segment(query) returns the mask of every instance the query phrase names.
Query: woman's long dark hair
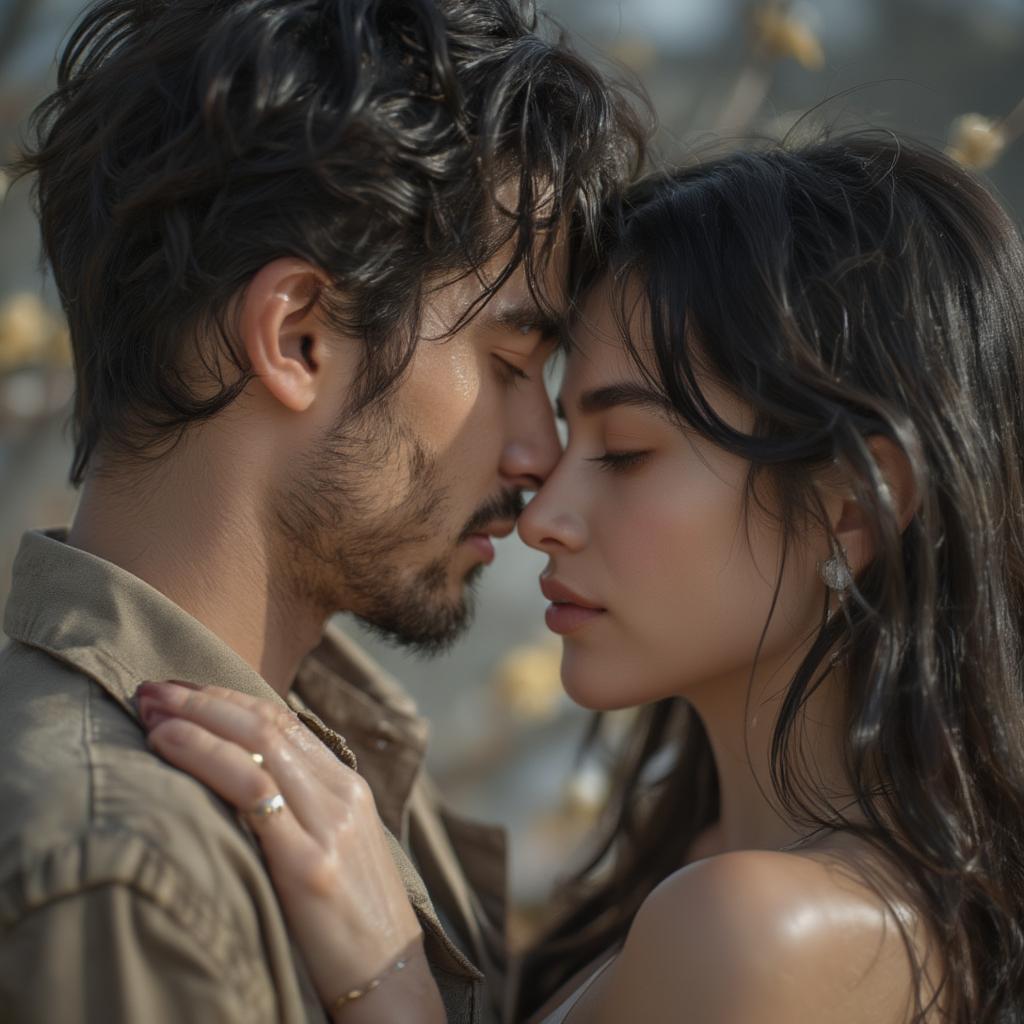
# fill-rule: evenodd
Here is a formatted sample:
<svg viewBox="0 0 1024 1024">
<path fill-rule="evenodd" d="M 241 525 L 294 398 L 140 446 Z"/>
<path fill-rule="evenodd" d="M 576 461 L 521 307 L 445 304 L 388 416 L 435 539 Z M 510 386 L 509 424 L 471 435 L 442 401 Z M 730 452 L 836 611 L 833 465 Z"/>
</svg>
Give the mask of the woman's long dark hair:
<svg viewBox="0 0 1024 1024">
<path fill-rule="evenodd" d="M 938 994 L 925 986 L 919 956 L 912 961 L 919 986 L 915 1019 L 923 1019 L 933 995 L 956 1024 L 1007 1024 L 1024 1020 L 1024 617 L 1024 250 L 1013 222 L 981 183 L 938 152 L 889 134 L 859 134 L 803 146 L 743 152 L 638 185 L 610 222 L 607 261 L 591 270 L 582 287 L 607 287 L 624 304 L 629 281 L 639 283 L 644 302 L 621 312 L 624 327 L 643 311 L 657 366 L 645 371 L 671 400 L 682 422 L 750 462 L 749 496 L 756 501 L 758 480 L 771 481 L 787 540 L 820 516 L 812 485 L 817 472 L 835 461 L 845 470 L 872 519 L 877 551 L 840 615 L 822 615 L 820 633 L 784 696 L 772 744 L 772 784 L 781 803 L 809 829 L 841 828 L 869 842 L 892 868 L 879 885 L 892 907 L 909 898 L 943 964 Z M 623 938 L 639 905 L 660 880 L 683 864 L 694 839 L 718 814 L 717 777 L 707 735 L 687 702 L 675 698 L 642 709 L 620 760 L 603 840 L 576 881 L 574 906 L 525 962 L 523 1010 L 536 1006 L 560 981 Z M 802 763 L 799 745 L 801 710 L 837 655 L 847 670 L 845 764 L 854 805 L 837 814 Z M 881 436 L 896 444 L 911 466 L 919 507 L 904 531 L 867 439 Z M 716 417 L 698 382 L 708 370 L 755 410 L 756 427 L 740 434 Z M 671 768 L 652 781 L 652 767 L 671 749 Z"/>
</svg>

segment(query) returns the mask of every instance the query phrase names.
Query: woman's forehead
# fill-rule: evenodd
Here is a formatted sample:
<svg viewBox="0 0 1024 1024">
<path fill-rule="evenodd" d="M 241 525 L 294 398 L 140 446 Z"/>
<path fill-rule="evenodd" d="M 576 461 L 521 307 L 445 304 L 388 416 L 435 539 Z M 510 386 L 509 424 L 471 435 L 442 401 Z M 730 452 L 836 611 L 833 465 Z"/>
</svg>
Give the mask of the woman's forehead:
<svg viewBox="0 0 1024 1024">
<path fill-rule="evenodd" d="M 599 285 L 590 293 L 579 314 L 575 317 L 570 330 L 571 343 L 565 365 L 565 381 L 604 375 L 613 375 L 618 379 L 639 379 L 643 376 L 637 364 L 639 358 L 647 368 L 654 370 L 655 364 L 646 318 L 635 314 L 624 316 L 635 305 L 630 296 L 622 294 L 619 288 L 604 288 Z"/>
</svg>

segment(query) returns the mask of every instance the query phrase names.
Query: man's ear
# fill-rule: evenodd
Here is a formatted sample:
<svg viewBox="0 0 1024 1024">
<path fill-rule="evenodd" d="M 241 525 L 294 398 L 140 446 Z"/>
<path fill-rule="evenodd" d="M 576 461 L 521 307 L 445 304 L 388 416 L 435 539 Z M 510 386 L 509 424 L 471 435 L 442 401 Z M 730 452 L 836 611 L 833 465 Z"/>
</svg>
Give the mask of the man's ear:
<svg viewBox="0 0 1024 1024">
<path fill-rule="evenodd" d="M 885 495 L 896 518 L 898 529 L 902 534 L 915 514 L 920 503 L 911 462 L 904 450 L 891 440 L 880 435 L 873 435 L 867 439 L 868 447 L 884 481 Z M 829 503 L 832 532 L 846 553 L 846 561 L 856 576 L 875 557 L 877 540 L 874 527 L 874 519 L 847 486 Z"/>
<path fill-rule="evenodd" d="M 292 258 L 280 258 L 266 265 L 253 277 L 241 298 L 238 319 L 241 341 L 254 374 L 270 394 L 289 410 L 299 412 L 307 410 L 315 399 L 320 378 L 318 372 L 326 352 L 325 330 L 317 315 L 318 299 L 325 282 L 323 277 L 311 264 Z"/>
</svg>

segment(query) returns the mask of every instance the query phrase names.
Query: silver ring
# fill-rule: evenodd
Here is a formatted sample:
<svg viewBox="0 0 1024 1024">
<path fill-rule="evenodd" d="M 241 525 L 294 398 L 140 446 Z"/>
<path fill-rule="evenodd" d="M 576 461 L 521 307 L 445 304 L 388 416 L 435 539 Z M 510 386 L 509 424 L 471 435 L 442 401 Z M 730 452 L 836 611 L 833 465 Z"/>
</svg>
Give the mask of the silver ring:
<svg viewBox="0 0 1024 1024">
<path fill-rule="evenodd" d="M 258 767 L 262 767 L 264 764 L 264 757 L 261 753 L 257 752 L 251 752 L 250 756 L 252 760 Z"/>
<path fill-rule="evenodd" d="M 285 808 L 286 804 L 284 797 L 280 792 L 270 797 L 260 800 L 249 812 L 251 817 L 261 820 L 272 816 L 279 813 Z"/>
</svg>

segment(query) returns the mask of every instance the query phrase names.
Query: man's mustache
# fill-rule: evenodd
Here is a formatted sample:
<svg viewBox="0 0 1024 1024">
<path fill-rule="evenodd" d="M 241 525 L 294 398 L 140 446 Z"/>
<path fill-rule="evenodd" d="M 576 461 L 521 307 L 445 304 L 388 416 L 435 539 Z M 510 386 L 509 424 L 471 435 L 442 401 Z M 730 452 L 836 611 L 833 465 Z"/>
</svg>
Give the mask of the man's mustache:
<svg viewBox="0 0 1024 1024">
<path fill-rule="evenodd" d="M 521 491 L 517 489 L 505 492 L 490 499 L 475 512 L 462 532 L 459 539 L 460 543 L 472 534 L 482 532 L 487 526 L 499 521 L 517 520 L 525 507 L 525 502 Z"/>
</svg>

